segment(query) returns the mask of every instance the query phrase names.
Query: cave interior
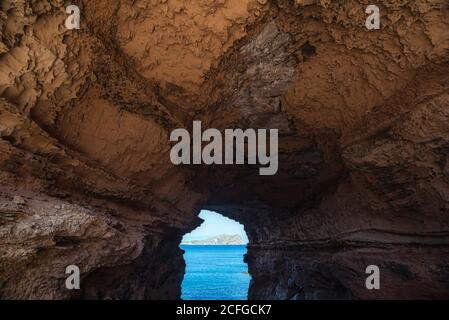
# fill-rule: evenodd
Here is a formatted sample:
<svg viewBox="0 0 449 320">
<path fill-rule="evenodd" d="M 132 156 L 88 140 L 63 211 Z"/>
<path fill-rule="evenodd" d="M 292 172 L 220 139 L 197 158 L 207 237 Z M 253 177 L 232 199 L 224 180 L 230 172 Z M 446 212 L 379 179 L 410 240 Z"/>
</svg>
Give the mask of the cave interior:
<svg viewBox="0 0 449 320">
<path fill-rule="evenodd" d="M 251 277 L 248 299 L 382 299 L 449 298 L 449 7 L 446 0 L 390 1 L 379 4 L 382 13 L 381 30 L 367 30 L 365 25 L 367 1 L 302 0 L 140 1 L 72 0 L 81 10 L 81 29 L 67 30 L 65 26 L 67 0 L 2 0 L 0 9 L 0 299 L 180 299 L 185 265 L 179 245 L 183 236 L 201 224 L 198 214 L 202 209 L 215 211 L 244 224 L 249 240 L 246 259 Z M 279 171 L 273 176 L 261 176 L 257 165 L 173 165 L 170 161 L 170 132 L 178 127 L 190 130 L 197 119 L 206 128 L 263 128 L 279 130 Z M 67 265 L 78 265 L 81 271 L 81 290 L 68 290 L 64 285 Z M 374 264 L 381 270 L 381 290 L 367 290 L 365 269 Z"/>
</svg>

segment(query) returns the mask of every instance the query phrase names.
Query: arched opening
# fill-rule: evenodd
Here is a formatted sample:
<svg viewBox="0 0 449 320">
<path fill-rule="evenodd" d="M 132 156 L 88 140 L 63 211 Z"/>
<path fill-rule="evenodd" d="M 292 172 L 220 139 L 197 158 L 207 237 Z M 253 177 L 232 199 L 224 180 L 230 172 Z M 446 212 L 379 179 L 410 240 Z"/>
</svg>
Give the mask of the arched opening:
<svg viewBox="0 0 449 320">
<path fill-rule="evenodd" d="M 244 261 L 244 257 L 247 251 L 246 246 L 248 239 L 243 225 L 216 212 L 204 210 L 199 215 L 204 221 L 199 227 L 184 236 L 180 246 L 184 253 L 184 258 L 186 265 L 185 273 L 181 288 L 182 292 L 181 298 L 185 300 L 247 300 L 249 285 L 251 279 L 248 270 L 248 266 Z"/>
</svg>

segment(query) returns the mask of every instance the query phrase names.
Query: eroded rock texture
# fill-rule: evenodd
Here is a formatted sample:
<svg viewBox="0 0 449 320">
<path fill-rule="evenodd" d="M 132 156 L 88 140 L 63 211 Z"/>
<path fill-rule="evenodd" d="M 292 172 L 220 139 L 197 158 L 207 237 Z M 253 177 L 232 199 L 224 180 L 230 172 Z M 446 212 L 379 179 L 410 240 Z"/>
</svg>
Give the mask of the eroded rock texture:
<svg viewBox="0 0 449 320">
<path fill-rule="evenodd" d="M 294 299 L 449 298 L 449 3 L 445 0 L 384 1 L 377 3 L 381 10 L 381 30 L 369 31 L 365 28 L 365 7 L 373 1 L 299 0 L 260 0 L 74 1 L 82 12 L 81 30 L 66 30 L 65 25 L 67 0 L 2 0 L 0 6 L 0 298 L 107 299 L 178 299 L 185 265 L 178 247 L 182 235 L 199 225 L 197 214 L 201 208 L 213 209 L 244 223 L 250 239 L 247 260 L 252 279 L 249 297 L 255 299 Z M 276 176 L 259 176 L 256 166 L 173 166 L 169 158 L 171 129 L 191 126 L 193 120 L 201 120 L 206 128 L 272 128 L 280 130 L 280 169 Z M 82 290 L 72 291 L 65 289 L 65 266 L 76 263 L 82 271 Z M 365 289 L 365 268 L 372 263 L 381 269 L 381 291 Z"/>
</svg>

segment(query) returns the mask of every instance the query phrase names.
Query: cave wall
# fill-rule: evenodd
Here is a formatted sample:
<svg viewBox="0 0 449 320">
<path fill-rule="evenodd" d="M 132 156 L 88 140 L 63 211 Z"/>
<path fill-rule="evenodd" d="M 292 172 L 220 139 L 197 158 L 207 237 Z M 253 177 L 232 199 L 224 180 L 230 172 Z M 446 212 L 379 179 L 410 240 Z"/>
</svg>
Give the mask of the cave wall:
<svg viewBox="0 0 449 320">
<path fill-rule="evenodd" d="M 304 299 L 449 298 L 449 186 L 447 161 L 449 146 L 449 8 L 446 0 L 394 1 L 379 3 L 382 14 L 382 30 L 368 31 L 365 27 L 367 1 L 253 1 L 106 1 L 74 1 L 82 11 L 81 30 L 66 30 L 64 26 L 66 1 L 54 0 L 0 1 L 0 298 L 103 299 L 178 299 L 185 265 L 179 245 L 182 235 L 201 224 L 197 214 L 201 208 L 216 210 L 244 224 L 250 240 L 246 258 L 252 278 L 249 299 Z M 273 177 L 260 176 L 254 166 L 173 166 L 169 158 L 171 129 L 190 128 L 193 120 L 202 120 L 204 128 L 279 128 L 279 172 Z M 365 290 L 365 267 L 373 263 L 381 268 L 381 290 Z M 82 290 L 70 291 L 64 287 L 66 265 L 80 266 Z"/>
</svg>

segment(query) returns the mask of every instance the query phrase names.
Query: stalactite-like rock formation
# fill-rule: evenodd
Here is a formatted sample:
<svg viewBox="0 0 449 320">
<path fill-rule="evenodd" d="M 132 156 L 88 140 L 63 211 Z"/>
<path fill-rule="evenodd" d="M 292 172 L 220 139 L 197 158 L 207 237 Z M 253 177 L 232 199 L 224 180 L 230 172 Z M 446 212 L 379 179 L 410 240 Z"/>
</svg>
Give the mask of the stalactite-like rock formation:
<svg viewBox="0 0 449 320">
<path fill-rule="evenodd" d="M 210 208 L 244 223 L 250 240 L 247 260 L 252 278 L 249 297 L 254 299 L 387 298 L 449 298 L 449 6 L 446 0 L 392 1 L 379 3 L 382 15 L 381 30 L 367 30 L 365 25 L 367 1 L 278 0 L 166 1 L 74 1 L 81 11 L 81 30 L 67 30 L 64 25 L 68 2 L 59 0 L 0 0 L 0 298 L 107 299 L 179 299 L 184 266 L 179 244 L 182 236 L 200 223 L 196 213 L 202 208 Z M 176 128 L 189 128 L 195 119 L 212 128 L 279 128 L 279 172 L 274 176 L 260 176 L 254 166 L 174 166 L 170 161 L 170 132 Z M 65 289 L 65 267 L 74 264 L 81 268 L 81 290 L 72 291 Z M 381 290 L 365 289 L 366 266 L 377 265 L 381 271 Z"/>
</svg>

